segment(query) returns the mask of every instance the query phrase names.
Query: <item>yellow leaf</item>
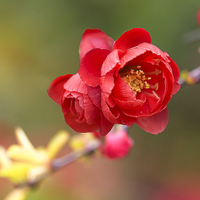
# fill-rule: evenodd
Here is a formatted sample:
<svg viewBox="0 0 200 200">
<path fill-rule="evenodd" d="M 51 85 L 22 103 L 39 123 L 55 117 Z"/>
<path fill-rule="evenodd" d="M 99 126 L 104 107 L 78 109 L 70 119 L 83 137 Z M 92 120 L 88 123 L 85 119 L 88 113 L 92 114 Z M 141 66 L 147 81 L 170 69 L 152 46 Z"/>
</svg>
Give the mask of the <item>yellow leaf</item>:
<svg viewBox="0 0 200 200">
<path fill-rule="evenodd" d="M 10 157 L 11 158 L 15 160 L 27 162 L 29 162 L 33 164 L 43 164 L 47 162 L 48 162 L 48 156 L 46 152 L 41 150 L 39 151 L 35 149 L 27 149 L 18 145 L 13 145 L 11 146 L 10 146 L 7 152 Z"/>
<path fill-rule="evenodd" d="M 47 148 L 48 156 L 49 154 L 49 159 L 53 159 L 58 153 L 61 149 L 67 142 L 69 138 L 69 133 L 65 131 L 59 131 L 50 141 L 48 144 Z"/>
<path fill-rule="evenodd" d="M 0 176 L 2 177 L 9 178 L 12 182 L 19 183 L 24 182 L 27 178 L 27 174 L 29 170 L 35 167 L 35 166 L 28 163 L 13 162 L 11 166 L 6 168 L 3 168 L 0 172 Z"/>
<path fill-rule="evenodd" d="M 27 149 L 32 150 L 34 149 L 34 147 L 30 141 L 29 140 L 22 128 L 18 127 L 15 129 L 15 133 L 18 143 L 22 146 Z"/>
</svg>

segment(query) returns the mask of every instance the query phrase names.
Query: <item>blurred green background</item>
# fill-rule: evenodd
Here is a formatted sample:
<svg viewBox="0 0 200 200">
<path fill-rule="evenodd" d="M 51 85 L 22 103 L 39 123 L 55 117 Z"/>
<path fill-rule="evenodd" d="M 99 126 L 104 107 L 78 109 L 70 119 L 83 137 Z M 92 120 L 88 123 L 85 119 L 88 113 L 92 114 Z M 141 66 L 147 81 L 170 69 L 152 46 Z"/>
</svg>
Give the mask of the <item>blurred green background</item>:
<svg viewBox="0 0 200 200">
<path fill-rule="evenodd" d="M 69 0 L 43 0 L 0 1 L 0 96 L 1 100 L 0 109 L 0 144 L 6 146 L 14 141 L 14 126 L 21 126 L 36 145 L 44 145 L 57 130 L 66 129 L 73 133 L 64 122 L 63 116 L 60 107 L 47 96 L 47 89 L 52 80 L 61 75 L 77 72 L 79 63 L 78 49 L 82 34 L 86 28 L 98 28 L 116 40 L 124 32 L 135 27 L 147 29 L 152 37 L 152 43 L 168 53 L 176 62 L 180 68 L 190 70 L 200 65 L 200 55 L 197 50 L 200 45 L 200 40 L 187 46 L 183 41 L 183 35 L 198 28 L 196 20 L 196 14 L 200 6 L 199 0 L 167 0 Z M 130 155 L 125 159 L 117 161 L 111 161 L 101 158 L 95 158 L 87 168 L 80 162 L 71 165 L 54 175 L 52 180 L 48 181 L 37 191 L 30 196 L 28 200 L 38 199 L 81 200 L 119 200 L 123 199 L 130 200 L 165 200 L 168 194 L 167 200 L 196 200 L 200 195 L 200 105 L 200 85 L 182 87 L 179 93 L 175 95 L 169 105 L 170 119 L 167 129 L 162 133 L 156 136 L 148 134 L 135 125 L 128 131 L 136 143 Z M 1 180 L 0 200 L 11 188 L 11 184 L 5 180 Z"/>
</svg>

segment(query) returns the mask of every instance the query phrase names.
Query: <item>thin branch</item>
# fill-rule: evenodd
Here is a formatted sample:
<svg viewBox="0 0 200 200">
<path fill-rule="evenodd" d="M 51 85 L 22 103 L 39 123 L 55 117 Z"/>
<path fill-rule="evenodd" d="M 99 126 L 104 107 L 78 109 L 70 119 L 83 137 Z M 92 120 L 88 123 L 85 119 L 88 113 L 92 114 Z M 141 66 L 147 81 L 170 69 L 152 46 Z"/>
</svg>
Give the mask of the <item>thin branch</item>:
<svg viewBox="0 0 200 200">
<path fill-rule="evenodd" d="M 85 146 L 83 150 L 78 151 L 74 151 L 64 156 L 53 160 L 50 164 L 50 170 L 49 172 L 42 175 L 40 177 L 33 181 L 28 181 L 18 185 L 16 185 L 16 188 L 21 188 L 25 187 L 34 188 L 36 187 L 43 181 L 51 174 L 63 167 L 71 163 L 84 156 L 91 154 L 97 149 L 101 146 L 101 141 L 97 139 L 92 141 Z"/>
<path fill-rule="evenodd" d="M 192 82 L 188 83 L 187 79 L 181 78 L 179 80 L 179 84 L 182 86 L 186 84 L 197 84 L 200 83 L 200 66 L 198 67 L 193 70 L 189 72 L 188 73 L 187 78 L 190 78 L 188 79 Z"/>
<path fill-rule="evenodd" d="M 75 151 L 68 154 L 60 158 L 54 159 L 51 164 L 52 171 L 53 170 L 57 170 L 73 162 L 74 161 L 75 161 L 79 158 L 90 154 L 93 153 L 96 149 L 100 147 L 101 143 L 99 140 L 95 140 L 91 141 L 88 145 L 86 145 L 85 149 L 84 149 L 81 151 Z"/>
</svg>

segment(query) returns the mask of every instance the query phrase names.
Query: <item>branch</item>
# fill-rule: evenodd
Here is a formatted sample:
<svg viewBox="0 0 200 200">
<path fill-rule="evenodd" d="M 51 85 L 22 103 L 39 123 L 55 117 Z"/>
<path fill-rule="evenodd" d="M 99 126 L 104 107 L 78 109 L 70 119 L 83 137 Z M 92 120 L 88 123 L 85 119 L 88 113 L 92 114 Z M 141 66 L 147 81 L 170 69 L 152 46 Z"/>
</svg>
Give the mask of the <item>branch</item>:
<svg viewBox="0 0 200 200">
<path fill-rule="evenodd" d="M 63 167 L 75 161 L 80 158 L 91 154 L 97 149 L 101 146 L 101 141 L 97 139 L 88 143 L 82 150 L 78 151 L 74 151 L 62 157 L 52 160 L 52 162 L 50 164 L 50 169 L 48 173 L 45 173 L 43 174 L 33 181 L 28 181 L 18 185 L 16 185 L 16 188 L 26 188 L 24 187 L 34 188 L 36 187 L 49 176 L 49 175 Z"/>
<path fill-rule="evenodd" d="M 200 83 L 200 66 L 191 71 L 187 73 L 179 79 L 179 83 L 182 87 L 183 86 L 187 84 L 190 84 L 191 85 Z"/>
<path fill-rule="evenodd" d="M 57 170 L 73 162 L 74 161 L 75 161 L 79 158 L 90 154 L 93 153 L 96 149 L 100 147 L 101 143 L 99 140 L 94 140 L 92 141 L 87 145 L 86 146 L 82 151 L 75 151 L 68 154 L 60 158 L 54 159 L 51 164 L 52 171 Z"/>
</svg>

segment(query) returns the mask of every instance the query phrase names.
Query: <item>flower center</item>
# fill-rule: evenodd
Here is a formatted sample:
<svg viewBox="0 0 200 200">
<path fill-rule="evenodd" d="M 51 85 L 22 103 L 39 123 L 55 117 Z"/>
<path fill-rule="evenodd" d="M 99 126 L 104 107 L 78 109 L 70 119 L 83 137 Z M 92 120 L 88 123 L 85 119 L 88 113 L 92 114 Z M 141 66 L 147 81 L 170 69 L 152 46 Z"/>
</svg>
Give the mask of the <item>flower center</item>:
<svg viewBox="0 0 200 200">
<path fill-rule="evenodd" d="M 135 67 L 135 66 L 126 67 L 120 70 L 119 73 L 122 79 L 129 85 L 136 95 L 142 91 L 142 89 L 148 89 L 150 88 L 150 84 L 147 81 L 151 79 L 151 77 L 146 77 L 146 76 L 143 70 L 139 69 L 142 67 L 138 65 L 138 66 Z"/>
</svg>

